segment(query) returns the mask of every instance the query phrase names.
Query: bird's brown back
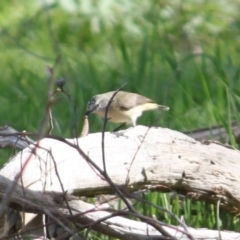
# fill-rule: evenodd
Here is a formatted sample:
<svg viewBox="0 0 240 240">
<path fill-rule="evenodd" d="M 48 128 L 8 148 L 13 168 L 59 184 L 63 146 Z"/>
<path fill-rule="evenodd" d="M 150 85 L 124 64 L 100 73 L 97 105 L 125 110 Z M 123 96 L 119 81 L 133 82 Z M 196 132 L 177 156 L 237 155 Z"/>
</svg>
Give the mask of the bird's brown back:
<svg viewBox="0 0 240 240">
<path fill-rule="evenodd" d="M 112 106 L 114 107 L 115 104 L 118 105 L 121 110 L 125 111 L 130 110 L 130 109 L 143 104 L 148 103 L 154 103 L 154 101 L 145 97 L 135 93 L 131 93 L 122 91 L 119 91 L 116 95 L 113 100 Z M 111 97 L 114 92 L 110 92 L 112 93 L 111 95 Z"/>
</svg>

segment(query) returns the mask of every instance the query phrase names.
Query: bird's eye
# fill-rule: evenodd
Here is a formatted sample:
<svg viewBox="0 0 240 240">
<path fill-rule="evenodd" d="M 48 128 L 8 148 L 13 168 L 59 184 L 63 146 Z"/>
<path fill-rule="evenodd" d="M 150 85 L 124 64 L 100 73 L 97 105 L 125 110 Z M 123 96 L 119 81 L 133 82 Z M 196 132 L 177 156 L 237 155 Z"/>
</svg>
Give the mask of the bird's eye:
<svg viewBox="0 0 240 240">
<path fill-rule="evenodd" d="M 89 107 L 95 104 L 96 100 L 93 98 L 88 102 L 87 107 Z"/>
</svg>

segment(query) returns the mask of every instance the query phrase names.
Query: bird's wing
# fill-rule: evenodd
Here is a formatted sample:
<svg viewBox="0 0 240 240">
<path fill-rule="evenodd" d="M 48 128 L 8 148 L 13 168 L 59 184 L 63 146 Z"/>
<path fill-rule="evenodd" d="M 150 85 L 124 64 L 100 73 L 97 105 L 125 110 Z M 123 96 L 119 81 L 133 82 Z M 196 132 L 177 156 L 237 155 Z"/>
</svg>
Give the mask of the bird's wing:
<svg viewBox="0 0 240 240">
<path fill-rule="evenodd" d="M 118 95 L 118 97 L 116 99 L 117 103 L 121 110 L 126 111 L 134 107 L 141 105 L 145 103 L 153 103 L 153 101 L 152 100 L 138 94 L 133 93 L 129 93 L 121 91 L 117 93 Z"/>
</svg>

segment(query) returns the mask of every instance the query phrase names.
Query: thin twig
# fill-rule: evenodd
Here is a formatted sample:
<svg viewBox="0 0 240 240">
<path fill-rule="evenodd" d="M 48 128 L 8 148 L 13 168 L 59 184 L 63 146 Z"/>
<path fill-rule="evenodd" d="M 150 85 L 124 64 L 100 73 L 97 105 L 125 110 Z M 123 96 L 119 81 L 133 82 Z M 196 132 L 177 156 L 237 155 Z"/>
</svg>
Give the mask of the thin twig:
<svg viewBox="0 0 240 240">
<path fill-rule="evenodd" d="M 71 95 L 66 92 L 64 88 L 65 80 L 64 78 L 60 78 L 58 79 L 57 79 L 56 83 L 59 88 L 59 90 L 65 94 L 72 105 L 73 107 L 73 116 L 74 114 L 73 119 L 74 117 L 73 122 L 73 137 L 77 138 L 78 137 L 77 130 L 77 106 L 74 100 L 71 96 Z"/>
<path fill-rule="evenodd" d="M 124 88 L 123 87 L 128 83 L 126 81 L 119 89 L 115 91 L 108 102 L 108 103 L 105 110 L 104 120 L 103 124 L 102 133 L 102 143 L 101 141 L 102 147 L 102 154 L 103 168 L 105 173 L 107 174 L 106 166 L 105 161 L 105 143 L 104 138 L 105 140 L 105 135 L 106 125 L 108 120 L 107 117 L 108 111 L 113 99 L 120 90 Z"/>
</svg>

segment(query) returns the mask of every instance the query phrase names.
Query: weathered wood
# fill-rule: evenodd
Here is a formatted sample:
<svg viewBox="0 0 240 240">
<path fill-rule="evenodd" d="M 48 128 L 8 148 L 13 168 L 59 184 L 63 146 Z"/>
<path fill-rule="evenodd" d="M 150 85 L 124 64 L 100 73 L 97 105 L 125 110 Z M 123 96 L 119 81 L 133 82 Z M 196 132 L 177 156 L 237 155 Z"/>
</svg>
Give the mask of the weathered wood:
<svg viewBox="0 0 240 240">
<path fill-rule="evenodd" d="M 138 126 L 116 134 L 110 133 L 105 133 L 104 147 L 106 168 L 109 176 L 116 185 L 126 187 L 132 191 L 140 189 L 149 189 L 159 191 L 178 191 L 192 198 L 215 203 L 221 199 L 221 206 L 236 216 L 240 211 L 240 167 L 239 162 L 240 152 L 227 145 L 209 142 L 201 143 L 181 133 L 167 129 Z M 113 189 L 95 167 L 94 164 L 103 170 L 102 147 L 102 136 L 100 132 L 78 139 L 78 145 L 85 155 L 77 150 L 76 139 L 66 139 L 70 145 L 58 140 L 47 138 L 40 141 L 36 145 L 32 145 L 13 157 L 0 172 L 1 176 L 11 181 L 17 178 L 19 184 L 28 189 L 45 193 L 53 191 L 61 193 L 65 191 L 76 196 L 93 196 L 105 193 L 113 193 Z M 89 161 L 88 156 L 93 162 Z"/>
<path fill-rule="evenodd" d="M 184 133 L 189 136 L 193 138 L 198 141 L 207 140 L 212 140 L 219 141 L 225 143 L 229 142 L 230 138 L 228 133 L 226 129 L 221 125 L 219 125 L 217 126 L 208 127 L 204 128 L 196 129 L 189 131 L 185 131 Z M 239 123 L 235 122 L 232 122 L 231 127 L 231 131 L 234 136 L 237 143 L 239 144 L 240 142 L 240 132 Z"/>
<path fill-rule="evenodd" d="M 54 193 L 44 193 L 27 189 L 23 189 L 21 185 L 16 185 L 15 190 L 9 199 L 8 204 L 14 208 L 12 209 L 23 209 L 30 212 L 49 214 L 51 213 L 56 217 L 61 218 L 61 222 L 65 222 L 65 234 L 71 231 L 68 224 L 70 220 L 75 223 L 85 224 L 89 224 L 93 230 L 98 231 L 107 235 L 123 239 L 158 239 L 161 235 L 157 230 L 148 224 L 127 219 L 120 216 L 113 216 L 107 211 L 108 207 L 107 203 L 95 206 L 73 198 L 75 197 L 69 197 L 68 202 L 72 212 L 70 213 L 63 201 L 57 201 L 61 198 L 60 194 Z M 240 239 L 240 234 L 228 231 L 222 231 L 220 232 L 212 230 L 187 228 L 187 232 L 183 227 L 167 226 L 162 226 L 166 231 L 177 239 L 188 240 L 190 235 L 197 239 L 218 239 L 220 234 L 222 239 L 228 240 L 235 239 Z M 39 228 L 42 220 L 39 214 L 38 221 L 35 219 L 28 226 L 24 227 L 20 234 L 22 236 L 29 236 L 42 237 L 43 232 Z M 1 194 L 0 196 L 2 199 L 2 191 L 13 183 L 8 180 L 0 177 L 0 190 Z M 63 236 L 62 229 L 54 225 L 50 228 L 57 228 L 57 235 L 61 230 L 61 235 L 58 235 L 57 239 L 62 239 Z M 96 224 L 93 223 L 97 220 L 108 217 L 112 217 Z M 12 226 L 14 223 L 14 219 L 16 222 L 20 220 L 17 217 L 12 219 L 11 224 Z M 0 235 L 2 237 L 5 235 Z"/>
<path fill-rule="evenodd" d="M 105 133 L 105 158 L 107 173 L 116 185 L 124 185 L 128 179 L 128 188 L 133 191 L 137 189 L 156 189 L 160 191 L 167 191 L 178 190 L 194 198 L 206 200 L 213 202 L 222 198 L 222 204 L 235 214 L 239 213 L 240 186 L 239 184 L 240 178 L 239 151 L 228 146 L 215 143 L 201 143 L 181 133 L 167 129 L 157 128 L 150 128 L 139 126 L 121 132 L 122 135 L 109 133 Z M 28 161 L 21 177 L 21 181 L 25 187 L 35 190 L 56 191 L 62 191 L 61 185 L 54 166 L 54 161 L 57 165 L 57 171 L 63 184 L 64 189 L 73 194 L 81 196 L 92 196 L 105 193 L 111 193 L 112 189 L 109 185 L 91 164 L 87 160 L 82 157 L 76 149 L 60 141 L 48 138 L 40 141 L 38 147 L 32 145 L 17 155 L 1 170 L 0 174 L 11 180 L 21 171 L 21 165 Z M 95 133 L 83 138 L 78 139 L 79 146 L 90 159 L 103 170 L 101 138 L 101 133 Z M 73 139 L 66 140 L 73 145 L 77 141 Z"/>
<path fill-rule="evenodd" d="M 26 137 L 24 137 L 24 135 L 19 134 L 19 132 L 9 126 L 4 126 L 0 127 L 0 147 L 4 148 L 10 146 L 15 148 L 22 149 L 26 148 L 30 143 L 32 143 L 34 142 L 30 139 Z"/>
</svg>

